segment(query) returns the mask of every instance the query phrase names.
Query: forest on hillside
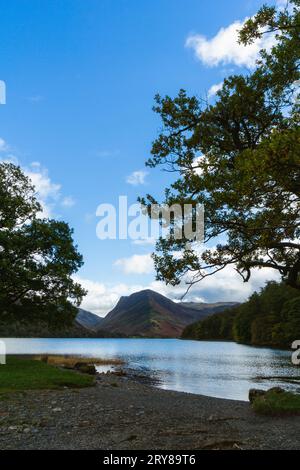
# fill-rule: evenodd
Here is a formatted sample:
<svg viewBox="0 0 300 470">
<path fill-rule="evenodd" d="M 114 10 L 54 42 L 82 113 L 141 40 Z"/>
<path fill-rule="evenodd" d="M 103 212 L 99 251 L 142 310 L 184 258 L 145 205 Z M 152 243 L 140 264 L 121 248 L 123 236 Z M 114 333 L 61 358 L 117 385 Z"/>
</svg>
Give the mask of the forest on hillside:
<svg viewBox="0 0 300 470">
<path fill-rule="evenodd" d="M 249 344 L 259 346 L 284 347 L 290 347 L 293 341 L 300 338 L 300 298 L 299 291 L 283 284 L 279 284 L 275 282 L 270 282 L 258 293 L 254 293 L 247 302 L 219 314 L 216 314 L 201 321 L 188 326 L 184 330 L 182 337 L 186 339 L 209 340 L 233 340 L 239 343 Z"/>
</svg>

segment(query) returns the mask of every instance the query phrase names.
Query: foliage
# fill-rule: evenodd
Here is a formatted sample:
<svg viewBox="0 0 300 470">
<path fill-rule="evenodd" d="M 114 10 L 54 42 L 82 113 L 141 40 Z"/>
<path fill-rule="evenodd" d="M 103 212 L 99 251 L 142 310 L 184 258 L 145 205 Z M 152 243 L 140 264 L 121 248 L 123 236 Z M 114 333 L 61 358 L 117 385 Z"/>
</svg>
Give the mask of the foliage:
<svg viewBox="0 0 300 470">
<path fill-rule="evenodd" d="M 295 393 L 287 392 L 278 393 L 275 391 L 270 390 L 264 395 L 255 399 L 252 405 L 253 409 L 259 414 L 272 416 L 295 415 L 300 415 L 300 395 Z"/>
<path fill-rule="evenodd" d="M 262 50 L 256 68 L 251 74 L 231 76 L 224 81 L 223 88 L 218 92 L 216 104 L 211 105 L 195 97 L 189 97 L 183 89 L 174 99 L 157 95 L 154 110 L 161 117 L 163 128 L 152 147 L 152 156 L 146 164 L 151 167 L 162 165 L 166 170 L 178 172 L 178 178 L 165 192 L 164 205 L 205 204 L 205 234 L 206 250 L 201 252 L 194 239 L 185 238 L 178 240 L 171 236 L 158 242 L 154 258 L 158 279 L 174 285 L 178 284 L 189 272 L 193 275 L 187 281 L 192 284 L 223 269 L 232 264 L 246 283 L 255 268 L 271 268 L 279 272 L 288 285 L 300 289 L 300 151 L 299 102 L 295 95 L 295 83 L 300 77 L 300 23 L 299 0 L 291 0 L 292 9 L 277 10 L 264 6 L 256 16 L 248 21 L 241 33 L 240 40 L 245 45 L 264 34 L 276 34 L 276 42 L 270 53 Z M 148 205 L 148 212 L 151 217 L 151 204 L 158 203 L 150 194 L 140 202 Z"/>
<path fill-rule="evenodd" d="M 193 324 L 187 326 L 184 330 L 182 334 L 182 338 L 190 339 L 213 340 L 222 340 L 224 339 L 229 340 L 233 340 L 233 323 L 235 316 L 235 311 L 233 308 L 232 310 L 212 315 L 206 319 Z"/>
<path fill-rule="evenodd" d="M 214 315 L 187 327 L 183 333 L 183 337 L 192 339 L 211 340 L 215 339 L 232 340 L 242 343 L 261 346 L 284 347 L 290 347 L 292 342 L 300 337 L 300 298 L 298 290 L 294 289 L 283 284 L 279 284 L 274 282 L 269 282 L 261 292 L 252 294 L 247 302 L 238 306 L 228 310 L 221 314 Z"/>
<path fill-rule="evenodd" d="M 79 305 L 85 293 L 81 286 L 73 281 L 72 276 L 82 264 L 82 257 L 78 252 L 72 237 L 73 233 L 66 222 L 37 218 L 41 208 L 29 179 L 23 174 L 20 168 L 10 163 L 0 163 L 0 318 L 1 322 L 8 323 L 13 319 L 24 321 L 41 320 L 55 326 L 62 326 L 71 324 L 77 312 L 75 305 Z"/>
</svg>

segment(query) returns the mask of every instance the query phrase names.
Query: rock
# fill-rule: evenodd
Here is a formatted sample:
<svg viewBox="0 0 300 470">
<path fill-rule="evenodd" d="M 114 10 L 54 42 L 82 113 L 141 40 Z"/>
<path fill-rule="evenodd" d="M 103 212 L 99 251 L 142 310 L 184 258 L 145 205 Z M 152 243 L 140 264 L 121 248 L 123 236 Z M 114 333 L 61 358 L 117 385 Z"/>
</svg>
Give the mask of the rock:
<svg viewBox="0 0 300 470">
<path fill-rule="evenodd" d="M 273 387 L 266 391 L 267 390 L 255 389 L 250 389 L 249 392 L 249 399 L 250 403 L 254 403 L 253 402 L 257 397 L 261 397 L 271 392 L 271 393 L 275 393 L 280 394 L 285 392 L 285 390 L 278 386 L 277 387 Z"/>
<path fill-rule="evenodd" d="M 110 372 L 114 375 L 122 377 L 123 376 L 127 376 L 127 374 L 124 370 L 120 369 L 118 370 L 112 372 Z"/>
<path fill-rule="evenodd" d="M 286 392 L 285 391 L 285 390 L 278 386 L 277 387 L 273 387 L 267 391 L 267 393 L 271 392 L 276 393 L 278 394 Z"/>
<path fill-rule="evenodd" d="M 249 399 L 250 403 L 253 403 L 256 398 L 260 397 L 265 396 L 266 392 L 265 390 L 257 389 L 250 389 L 249 392 Z"/>
<path fill-rule="evenodd" d="M 56 407 L 58 408 L 53 408 L 52 411 L 55 412 L 62 412 L 62 408 Z"/>
<path fill-rule="evenodd" d="M 29 433 L 30 432 L 30 428 L 26 428 L 22 431 L 25 433 Z"/>
<path fill-rule="evenodd" d="M 93 375 L 97 374 L 96 373 L 96 369 L 94 365 L 93 364 L 83 363 L 77 363 L 74 365 L 74 369 L 78 370 L 79 372 L 88 374 Z"/>
</svg>

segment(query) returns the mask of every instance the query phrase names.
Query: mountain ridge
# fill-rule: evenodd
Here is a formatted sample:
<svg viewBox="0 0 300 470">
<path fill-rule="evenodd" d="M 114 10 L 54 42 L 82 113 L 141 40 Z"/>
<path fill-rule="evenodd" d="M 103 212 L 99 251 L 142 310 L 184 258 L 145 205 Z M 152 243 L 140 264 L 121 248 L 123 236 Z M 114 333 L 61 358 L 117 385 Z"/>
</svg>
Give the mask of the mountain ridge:
<svg viewBox="0 0 300 470">
<path fill-rule="evenodd" d="M 94 332 L 98 330 L 103 320 L 103 318 L 93 313 L 79 307 L 77 315 L 75 319 L 75 323 L 84 328 L 90 331 L 94 331 Z"/>
<path fill-rule="evenodd" d="M 124 336 L 154 337 L 169 338 L 180 337 L 182 332 L 186 326 L 215 313 L 223 310 L 235 304 L 234 302 L 226 303 L 204 304 L 192 303 L 179 302 L 177 303 L 166 297 L 150 289 L 146 289 L 127 296 L 122 296 L 115 307 L 102 319 L 99 329 Z"/>
</svg>

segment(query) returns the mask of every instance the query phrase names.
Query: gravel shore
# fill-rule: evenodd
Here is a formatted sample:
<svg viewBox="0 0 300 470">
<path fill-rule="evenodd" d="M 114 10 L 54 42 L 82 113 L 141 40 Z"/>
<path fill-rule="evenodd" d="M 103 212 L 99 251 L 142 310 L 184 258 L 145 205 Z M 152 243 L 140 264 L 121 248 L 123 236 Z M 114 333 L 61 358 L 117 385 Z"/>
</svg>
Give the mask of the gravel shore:
<svg viewBox="0 0 300 470">
<path fill-rule="evenodd" d="M 276 418 L 267 418 L 256 416 L 248 403 L 214 398 L 162 390 L 127 378 L 110 375 L 97 376 L 97 383 L 95 387 L 74 390 L 68 389 L 57 391 L 31 391 L 10 394 L 0 398 L 0 449 L 76 449 L 131 450 L 135 449 L 156 450 L 228 449 L 300 449 L 300 417 Z"/>
</svg>

